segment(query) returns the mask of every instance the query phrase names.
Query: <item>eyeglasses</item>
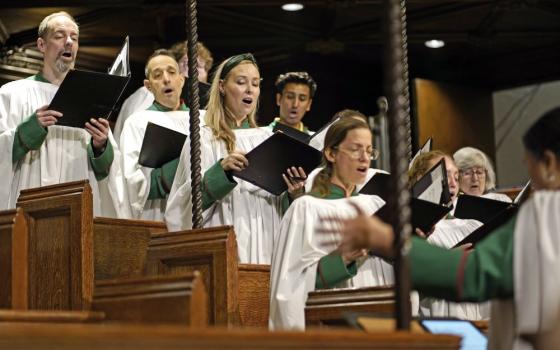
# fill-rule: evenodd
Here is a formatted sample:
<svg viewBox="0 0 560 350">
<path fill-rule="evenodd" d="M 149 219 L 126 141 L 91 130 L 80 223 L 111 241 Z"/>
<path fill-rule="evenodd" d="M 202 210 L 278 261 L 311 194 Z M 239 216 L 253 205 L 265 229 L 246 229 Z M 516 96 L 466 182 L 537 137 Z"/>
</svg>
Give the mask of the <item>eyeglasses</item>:
<svg viewBox="0 0 560 350">
<path fill-rule="evenodd" d="M 486 177 L 486 172 L 484 169 L 480 168 L 470 168 L 470 169 L 463 171 L 460 172 L 461 176 L 466 177 L 474 177 L 475 175 L 479 178 L 483 178 Z"/>
<path fill-rule="evenodd" d="M 369 160 L 374 160 L 378 159 L 379 155 L 379 150 L 373 148 L 369 149 L 360 148 L 358 149 L 346 149 L 338 147 L 332 147 L 336 150 L 338 150 L 344 153 L 350 158 L 354 160 L 359 160 L 364 152 L 366 156 Z"/>
</svg>

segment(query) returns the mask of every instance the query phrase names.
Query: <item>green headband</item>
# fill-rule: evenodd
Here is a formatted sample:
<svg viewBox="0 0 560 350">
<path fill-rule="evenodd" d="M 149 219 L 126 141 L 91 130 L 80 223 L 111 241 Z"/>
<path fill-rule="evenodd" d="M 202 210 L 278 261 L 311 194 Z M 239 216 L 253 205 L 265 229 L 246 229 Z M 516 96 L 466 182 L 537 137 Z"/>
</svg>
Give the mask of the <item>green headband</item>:
<svg viewBox="0 0 560 350">
<path fill-rule="evenodd" d="M 254 57 L 251 53 L 246 53 L 234 56 L 233 56 L 228 59 L 224 65 L 220 75 L 220 79 L 224 79 L 230 71 L 242 62 L 245 61 L 249 61 L 256 65 L 257 65 L 257 63 Z"/>
</svg>

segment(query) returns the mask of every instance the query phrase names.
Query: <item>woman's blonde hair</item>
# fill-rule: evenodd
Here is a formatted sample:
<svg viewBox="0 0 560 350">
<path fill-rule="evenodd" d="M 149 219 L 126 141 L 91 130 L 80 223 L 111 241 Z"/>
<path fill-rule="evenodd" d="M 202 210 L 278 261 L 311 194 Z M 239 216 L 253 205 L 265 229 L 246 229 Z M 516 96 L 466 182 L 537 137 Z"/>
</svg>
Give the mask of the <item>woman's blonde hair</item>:
<svg viewBox="0 0 560 350">
<path fill-rule="evenodd" d="M 334 168 L 333 163 L 328 160 L 325 154 L 327 150 L 334 150 L 338 145 L 344 141 L 349 131 L 362 128 L 369 130 L 368 124 L 362 118 L 355 118 L 345 117 L 340 119 L 331 125 L 328 130 L 325 137 L 322 161 L 322 169 L 316 176 L 313 182 L 311 192 L 315 193 L 322 198 L 327 197 L 330 193 L 330 189 L 331 179 L 333 175 Z"/>
<path fill-rule="evenodd" d="M 212 130 L 213 134 L 216 138 L 225 142 L 227 151 L 232 153 L 235 149 L 235 135 L 231 127 L 236 124 L 236 120 L 232 113 L 224 106 L 224 97 L 220 92 L 219 88 L 222 72 L 225 65 L 237 56 L 232 56 L 221 63 L 218 67 L 213 78 L 208 100 L 207 109 L 205 116 L 205 124 Z M 258 107 L 258 100 L 255 108 L 249 113 L 248 117 L 249 125 L 253 128 L 258 127 L 255 120 Z M 247 64 L 252 64 L 259 70 L 255 60 L 242 60 L 236 65 Z M 230 77 L 231 70 L 223 78 L 224 82 Z"/>
</svg>

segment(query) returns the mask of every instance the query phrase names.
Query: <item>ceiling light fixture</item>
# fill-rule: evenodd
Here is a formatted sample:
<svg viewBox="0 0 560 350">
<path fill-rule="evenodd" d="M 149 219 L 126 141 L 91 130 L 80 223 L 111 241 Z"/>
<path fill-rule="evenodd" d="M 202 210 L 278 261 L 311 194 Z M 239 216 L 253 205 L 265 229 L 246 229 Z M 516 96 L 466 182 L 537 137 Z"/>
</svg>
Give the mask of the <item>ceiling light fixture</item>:
<svg viewBox="0 0 560 350">
<path fill-rule="evenodd" d="M 287 4 L 283 4 L 281 8 L 285 11 L 298 11 L 303 9 L 304 7 L 304 5 L 300 3 L 285 3 Z"/>
<path fill-rule="evenodd" d="M 435 49 L 444 47 L 445 46 L 445 42 L 442 40 L 433 39 L 425 42 L 425 45 L 426 47 Z"/>
</svg>

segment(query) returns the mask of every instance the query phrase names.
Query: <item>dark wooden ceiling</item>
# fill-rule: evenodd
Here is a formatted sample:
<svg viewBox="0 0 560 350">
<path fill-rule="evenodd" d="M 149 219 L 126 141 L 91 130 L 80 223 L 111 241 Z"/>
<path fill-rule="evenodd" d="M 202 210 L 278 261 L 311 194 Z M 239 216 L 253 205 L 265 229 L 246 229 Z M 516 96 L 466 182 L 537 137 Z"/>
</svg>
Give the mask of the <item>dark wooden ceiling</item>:
<svg viewBox="0 0 560 350">
<path fill-rule="evenodd" d="M 381 90 L 382 67 L 381 0 L 304 0 L 305 9 L 298 12 L 285 12 L 279 7 L 286 1 L 272 0 L 200 0 L 198 7 L 199 38 L 211 49 L 217 62 L 235 53 L 253 52 L 259 61 L 264 81 L 261 103 L 261 119 L 267 121 L 275 114 L 273 82 L 277 74 L 287 70 L 307 70 L 319 81 L 318 93 L 308 123 L 315 127 L 342 107 L 358 108 L 369 114 L 376 113 L 375 101 Z M 453 1 L 431 0 L 408 0 L 407 5 L 410 73 L 412 77 L 419 77 L 492 90 L 534 82 L 560 79 L 560 0 L 471 0 Z M 88 69 L 106 70 L 126 34 L 130 35 L 132 64 L 135 74 L 130 89 L 138 87 L 142 78 L 142 67 L 145 59 L 155 48 L 166 47 L 185 38 L 185 1 L 165 0 L 3 0 L 0 4 L 0 82 L 27 75 L 37 67 L 40 57 L 33 51 L 38 23 L 46 15 L 57 10 L 66 10 L 75 16 L 80 25 L 80 49 L 77 66 Z M 445 40 L 447 44 L 443 49 L 429 49 L 424 46 L 425 41 L 433 38 Z M 26 48 L 25 55 L 13 54 Z"/>
</svg>

